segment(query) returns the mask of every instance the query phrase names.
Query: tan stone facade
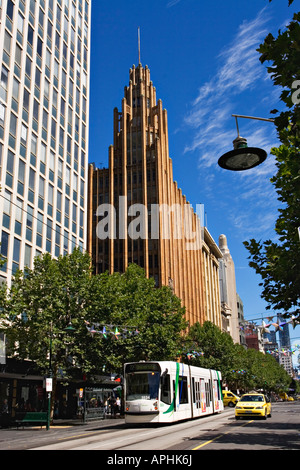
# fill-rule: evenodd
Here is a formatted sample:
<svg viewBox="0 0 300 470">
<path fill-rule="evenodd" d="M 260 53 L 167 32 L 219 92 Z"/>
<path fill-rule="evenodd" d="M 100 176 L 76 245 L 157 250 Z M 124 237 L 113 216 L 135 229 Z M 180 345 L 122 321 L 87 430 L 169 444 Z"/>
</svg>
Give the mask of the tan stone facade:
<svg viewBox="0 0 300 470">
<path fill-rule="evenodd" d="M 144 268 L 147 276 L 153 276 L 158 286 L 169 285 L 186 306 L 186 317 L 190 324 L 210 320 L 221 328 L 221 313 L 218 277 L 218 260 L 222 255 L 207 229 L 201 229 L 200 220 L 173 179 L 172 161 L 169 156 L 167 111 L 163 109 L 161 100 L 156 101 L 156 91 L 150 79 L 149 68 L 140 66 L 131 68 L 129 86 L 125 88 L 121 112 L 114 110 L 114 143 L 109 149 L 109 169 L 97 169 L 91 164 L 89 168 L 89 187 L 88 248 L 92 256 L 96 273 L 103 272 L 125 271 L 129 263 L 136 263 Z M 186 225 L 187 219 L 192 234 L 202 233 L 202 241 L 193 245 L 193 249 L 187 244 L 194 240 L 187 234 Z M 105 218 L 107 222 L 107 238 L 98 235 L 99 225 Z M 130 236 L 132 227 L 146 236 Z M 113 209 L 109 217 L 103 204 L 109 204 Z M 136 211 L 143 204 L 145 211 Z M 170 216 L 160 209 L 170 210 Z M 115 231 L 112 237 L 113 226 Z"/>
</svg>

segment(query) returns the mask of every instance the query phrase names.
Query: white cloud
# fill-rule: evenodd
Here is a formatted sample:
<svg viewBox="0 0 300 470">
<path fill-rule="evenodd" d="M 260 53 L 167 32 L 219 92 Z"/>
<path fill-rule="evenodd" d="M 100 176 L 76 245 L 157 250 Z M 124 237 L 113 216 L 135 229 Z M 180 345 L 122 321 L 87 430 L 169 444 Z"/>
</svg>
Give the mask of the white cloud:
<svg viewBox="0 0 300 470">
<path fill-rule="evenodd" d="M 231 114 L 236 113 L 233 107 L 238 97 L 257 86 L 259 81 L 265 81 L 266 69 L 259 63 L 259 54 L 256 50 L 268 32 L 266 26 L 268 19 L 264 8 L 254 20 L 243 22 L 233 40 L 227 47 L 223 49 L 217 58 L 219 65 L 213 78 L 200 87 L 198 94 L 184 120 L 186 125 L 195 130 L 194 135 L 189 145 L 185 147 L 185 152 L 198 150 L 201 167 L 215 165 L 216 157 L 224 153 L 224 149 L 232 148 L 232 141 L 236 136 L 228 132 L 228 126 L 234 131 L 234 123 Z M 270 129 L 263 128 L 260 132 L 260 139 L 269 147 L 266 136 L 270 135 Z"/>
<path fill-rule="evenodd" d="M 174 6 L 180 2 L 182 0 L 170 0 L 167 4 L 167 8 L 170 8 Z"/>
<path fill-rule="evenodd" d="M 218 56 L 215 76 L 201 86 L 183 123 L 191 130 L 191 137 L 184 153 L 194 152 L 198 159 L 199 179 L 205 200 L 214 207 L 218 207 L 222 216 L 226 218 L 235 235 L 244 239 L 255 237 L 276 237 L 274 226 L 277 216 L 278 204 L 276 190 L 269 180 L 276 171 L 275 157 L 269 154 L 264 163 L 250 171 L 242 172 L 232 172 L 221 169 L 217 164 L 218 159 L 223 153 L 233 149 L 233 141 L 238 134 L 232 114 L 243 114 L 238 107 L 243 106 L 249 116 L 268 117 L 259 113 L 265 113 L 278 106 L 278 93 L 273 87 L 265 67 L 260 63 L 257 49 L 268 33 L 268 17 L 264 8 L 252 21 L 244 21 L 239 28 L 232 42 L 224 48 Z M 238 122 L 241 135 L 247 138 L 248 146 L 263 148 L 269 153 L 272 147 L 278 145 L 275 127 L 272 123 L 240 118 Z"/>
</svg>

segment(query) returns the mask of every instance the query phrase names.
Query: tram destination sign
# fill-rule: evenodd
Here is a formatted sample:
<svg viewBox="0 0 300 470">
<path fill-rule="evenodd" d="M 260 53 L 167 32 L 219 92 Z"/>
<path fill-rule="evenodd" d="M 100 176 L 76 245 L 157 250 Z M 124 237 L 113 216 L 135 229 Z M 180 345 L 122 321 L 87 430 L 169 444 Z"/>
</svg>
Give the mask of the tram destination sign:
<svg viewBox="0 0 300 470">
<path fill-rule="evenodd" d="M 155 363 L 146 363 L 140 362 L 142 363 L 137 363 L 127 364 L 125 367 L 125 372 L 128 373 L 136 372 L 141 371 L 160 371 L 160 367 L 159 364 Z"/>
</svg>

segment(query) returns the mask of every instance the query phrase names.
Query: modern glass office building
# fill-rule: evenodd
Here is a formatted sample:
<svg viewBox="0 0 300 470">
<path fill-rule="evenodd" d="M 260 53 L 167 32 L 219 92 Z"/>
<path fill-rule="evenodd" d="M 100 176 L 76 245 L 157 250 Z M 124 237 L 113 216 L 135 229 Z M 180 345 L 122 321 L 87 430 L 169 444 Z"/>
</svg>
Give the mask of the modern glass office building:
<svg viewBox="0 0 300 470">
<path fill-rule="evenodd" d="M 91 0 L 0 0 L 0 185 L 0 250 L 7 263 L 0 270 L 1 281 L 6 280 L 10 284 L 12 276 L 18 268 L 31 267 L 35 256 L 48 251 L 53 257 L 70 252 L 76 245 L 85 248 L 86 232 L 89 102 L 90 36 Z"/>
</svg>

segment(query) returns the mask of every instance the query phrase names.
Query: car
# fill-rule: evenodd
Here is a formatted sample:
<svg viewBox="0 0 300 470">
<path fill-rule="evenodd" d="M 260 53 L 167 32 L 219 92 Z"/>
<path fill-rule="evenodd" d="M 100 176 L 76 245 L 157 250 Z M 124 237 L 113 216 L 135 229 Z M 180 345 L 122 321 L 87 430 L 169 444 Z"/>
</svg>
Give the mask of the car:
<svg viewBox="0 0 300 470">
<path fill-rule="evenodd" d="M 223 400 L 224 406 L 234 407 L 239 400 L 239 397 L 234 394 L 233 392 L 226 390 L 222 390 Z"/>
<path fill-rule="evenodd" d="M 260 393 L 248 393 L 243 395 L 242 395 L 235 409 L 235 418 L 239 419 L 243 417 L 260 417 L 266 420 L 268 416 L 271 417 L 271 405 L 270 401 L 264 394 Z"/>
<path fill-rule="evenodd" d="M 287 401 L 288 397 L 287 393 L 283 392 L 279 393 L 279 398 L 284 401 Z"/>
</svg>

